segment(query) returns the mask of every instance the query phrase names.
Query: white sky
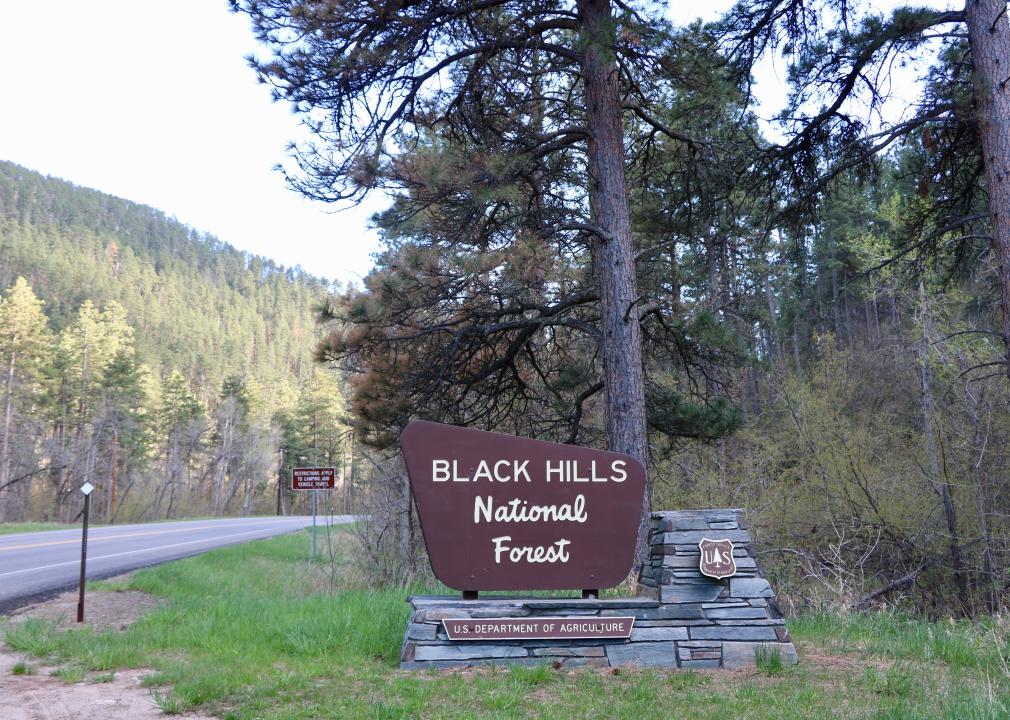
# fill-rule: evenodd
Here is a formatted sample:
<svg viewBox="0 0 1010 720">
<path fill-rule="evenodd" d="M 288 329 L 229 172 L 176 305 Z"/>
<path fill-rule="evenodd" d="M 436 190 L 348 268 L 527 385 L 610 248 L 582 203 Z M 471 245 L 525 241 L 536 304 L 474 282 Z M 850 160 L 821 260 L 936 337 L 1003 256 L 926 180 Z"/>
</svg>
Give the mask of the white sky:
<svg viewBox="0 0 1010 720">
<path fill-rule="evenodd" d="M 368 216 L 386 204 L 377 196 L 368 207 L 332 214 L 333 207 L 307 201 L 286 188 L 282 176 L 271 168 L 285 157 L 285 145 L 302 131 L 286 105 L 271 103 L 268 88 L 259 84 L 243 58 L 256 47 L 246 17 L 229 13 L 223 0 L 87 0 L 47 0 L 35 2 L 7 2 L 0 4 L 0 157 L 48 174 L 158 208 L 201 231 L 208 232 L 237 247 L 290 266 L 299 265 L 312 274 L 346 281 L 366 275 L 377 236 L 366 229 Z"/>
<path fill-rule="evenodd" d="M 237 247 L 290 266 L 298 265 L 313 274 L 349 282 L 366 275 L 378 236 L 367 227 L 369 215 L 385 206 L 386 200 L 377 194 L 361 207 L 334 213 L 332 206 L 306 201 L 288 188 L 272 166 L 285 159 L 285 144 L 301 136 L 301 126 L 285 105 L 270 102 L 268 88 L 259 84 L 243 58 L 256 47 L 246 17 L 229 13 L 223 0 L 176 0 L 158 3 L 139 0 L 48 0 L 36 2 L 5 2 L 0 9 L 0 63 L 4 81 L 0 88 L 0 157 L 69 181 L 156 207 L 201 231 L 208 232 Z M 763 114 L 770 117 L 785 98 L 782 68 L 769 61 L 756 73 Z M 698 15 L 699 3 L 670 0 L 672 19 L 685 22 Z M 702 5 L 709 20 L 733 4 L 730 0 L 710 0 Z M 878 7 L 894 7 L 894 0 L 879 0 Z"/>
<path fill-rule="evenodd" d="M 754 111 L 761 120 L 770 121 L 784 108 L 788 99 L 789 89 L 786 84 L 787 66 L 781 57 L 767 56 L 754 67 L 754 91 L 758 104 Z M 883 89 L 890 98 L 883 110 L 884 118 L 889 124 L 909 116 L 910 110 L 909 105 L 917 101 L 921 92 L 917 80 L 922 73 L 921 69 L 911 66 L 904 67 L 893 65 L 883 84 Z M 699 12 L 699 4 L 693 1 L 681 0 L 668 0 L 669 15 L 675 24 L 686 24 L 700 17 L 705 21 L 714 20 L 734 6 L 736 0 L 705 0 L 700 6 L 704 12 Z M 850 0 L 850 7 L 854 9 L 851 17 L 858 17 L 864 10 L 886 15 L 899 6 L 932 7 L 940 9 L 955 9 L 964 6 L 960 0 Z M 774 141 L 783 141 L 780 129 L 764 121 L 761 132 Z"/>
</svg>

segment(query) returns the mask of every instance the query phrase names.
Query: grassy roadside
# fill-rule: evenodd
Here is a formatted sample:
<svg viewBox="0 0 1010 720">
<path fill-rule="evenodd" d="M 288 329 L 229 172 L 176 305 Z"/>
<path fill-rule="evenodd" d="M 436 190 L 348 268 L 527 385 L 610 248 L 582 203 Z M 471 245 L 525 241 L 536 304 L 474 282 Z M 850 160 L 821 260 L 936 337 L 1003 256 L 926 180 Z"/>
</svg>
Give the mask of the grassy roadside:
<svg viewBox="0 0 1010 720">
<path fill-rule="evenodd" d="M 49 523 L 45 522 L 5 522 L 0 524 L 0 535 L 70 529 L 81 528 L 80 524 Z"/>
<path fill-rule="evenodd" d="M 409 673 L 395 669 L 407 613 L 403 590 L 374 591 L 355 587 L 349 573 L 341 575 L 340 590 L 328 592 L 325 566 L 307 563 L 309 536 L 303 533 L 223 549 L 190 559 L 137 572 L 121 586 L 165 597 L 168 602 L 123 632 L 57 631 L 51 622 L 29 621 L 5 630 L 9 647 L 60 663 L 68 679 L 95 678 L 122 667 L 154 667 L 150 682 L 156 701 L 171 713 L 196 707 L 230 719 L 279 718 L 664 718 L 675 715 L 703 719 L 898 718 L 991 719 L 1010 717 L 1010 680 L 1008 676 L 1010 621 L 996 620 L 985 624 L 929 623 L 884 614 L 846 617 L 812 616 L 789 623 L 804 660 L 799 667 L 775 671 L 729 673 L 556 671 L 547 666 L 457 673 Z"/>
<path fill-rule="evenodd" d="M 38 522 L 0 522 L 0 535 L 73 529 L 81 529 L 81 522 L 70 523 Z M 217 518 L 210 516 L 189 517 L 166 519 L 160 519 L 142 523 L 119 523 L 119 526 L 134 524 L 155 524 L 203 520 L 224 519 L 228 518 Z M 111 527 L 105 523 L 90 522 L 88 527 L 93 528 Z"/>
</svg>

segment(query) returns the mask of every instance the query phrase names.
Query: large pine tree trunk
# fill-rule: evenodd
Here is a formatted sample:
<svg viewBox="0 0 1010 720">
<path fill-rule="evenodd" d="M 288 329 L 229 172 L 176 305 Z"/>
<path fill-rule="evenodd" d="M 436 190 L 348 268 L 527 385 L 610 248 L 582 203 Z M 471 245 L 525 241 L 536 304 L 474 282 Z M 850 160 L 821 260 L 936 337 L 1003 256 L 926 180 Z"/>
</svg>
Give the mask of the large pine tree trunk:
<svg viewBox="0 0 1010 720">
<path fill-rule="evenodd" d="M 648 448 L 646 430 L 644 380 L 637 299 L 638 294 L 625 168 L 621 103 L 618 72 L 614 57 L 614 27 L 609 0 L 578 0 L 578 11 L 584 34 L 583 71 L 588 132 L 588 191 L 593 222 L 605 233 L 595 241 L 595 270 L 601 298 L 605 392 L 605 412 L 609 449 L 630 455 L 648 467 Z M 648 530 L 651 492 L 647 489 L 642 512 L 639 540 L 640 555 L 645 545 Z"/>
<path fill-rule="evenodd" d="M 974 95 L 978 127 L 985 165 L 994 251 L 997 259 L 1003 315 L 1003 334 L 1007 364 L 1006 372 L 1010 378 L 1010 81 L 1010 25 L 1008 25 L 1006 0 L 966 0 L 965 14 L 974 71 Z"/>
</svg>

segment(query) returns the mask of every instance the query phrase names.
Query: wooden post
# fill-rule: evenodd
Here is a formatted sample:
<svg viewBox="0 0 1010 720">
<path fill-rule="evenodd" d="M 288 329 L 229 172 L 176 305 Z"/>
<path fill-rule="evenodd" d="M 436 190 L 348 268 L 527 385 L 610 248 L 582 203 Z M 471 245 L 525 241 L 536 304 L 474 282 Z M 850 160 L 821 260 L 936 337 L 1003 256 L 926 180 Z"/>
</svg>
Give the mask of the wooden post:
<svg viewBox="0 0 1010 720">
<path fill-rule="evenodd" d="M 86 482 L 80 489 L 85 495 L 83 515 L 81 555 L 79 589 L 79 600 L 77 608 L 77 622 L 82 624 L 84 617 L 84 612 L 86 572 L 86 560 L 88 531 L 91 493 L 94 488 L 91 484 Z"/>
</svg>

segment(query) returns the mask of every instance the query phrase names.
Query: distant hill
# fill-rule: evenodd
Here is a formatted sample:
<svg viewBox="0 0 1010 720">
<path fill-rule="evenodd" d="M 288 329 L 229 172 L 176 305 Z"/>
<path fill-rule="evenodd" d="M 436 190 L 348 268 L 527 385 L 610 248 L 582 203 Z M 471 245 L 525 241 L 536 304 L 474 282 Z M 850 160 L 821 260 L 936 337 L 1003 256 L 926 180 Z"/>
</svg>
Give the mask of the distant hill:
<svg viewBox="0 0 1010 720">
<path fill-rule="evenodd" d="M 226 377 L 238 375 L 254 381 L 271 404 L 287 404 L 295 400 L 300 381 L 311 372 L 311 352 L 315 342 L 312 309 L 336 284 L 240 250 L 172 219 L 159 210 L 38 173 L 12 163 L 0 161 L 0 288 L 10 287 L 18 276 L 24 276 L 44 303 L 52 327 L 57 331 L 69 323 L 82 303 L 90 299 L 99 308 L 112 299 L 125 306 L 140 358 L 162 380 L 173 370 L 180 370 L 202 402 L 213 403 Z"/>
<path fill-rule="evenodd" d="M 341 379 L 312 361 L 316 340 L 314 309 L 337 285 L 236 249 L 164 215 L 161 211 L 42 175 L 9 162 L 0 165 L 0 397 L 0 459 L 0 523 L 9 520 L 71 520 L 80 512 L 82 483 L 93 483 L 96 518 L 106 522 L 196 515 L 249 514 L 277 511 L 277 481 L 293 463 L 305 462 L 339 466 L 347 488 L 353 484 L 354 457 L 342 420 Z M 286 492 L 283 506 L 301 511 L 302 498 Z"/>
</svg>

